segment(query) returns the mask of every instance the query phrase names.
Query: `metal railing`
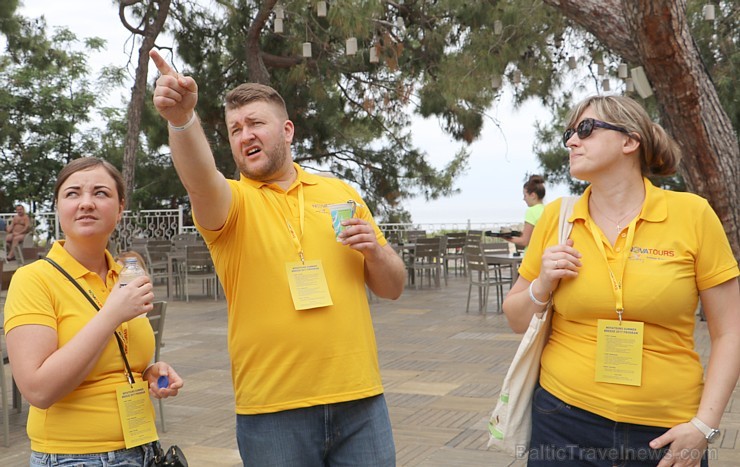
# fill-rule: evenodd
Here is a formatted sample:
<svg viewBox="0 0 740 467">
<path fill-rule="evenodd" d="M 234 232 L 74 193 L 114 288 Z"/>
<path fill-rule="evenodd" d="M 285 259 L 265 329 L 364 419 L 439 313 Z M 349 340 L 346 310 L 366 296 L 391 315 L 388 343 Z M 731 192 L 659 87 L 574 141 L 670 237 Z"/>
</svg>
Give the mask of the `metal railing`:
<svg viewBox="0 0 740 467">
<path fill-rule="evenodd" d="M 124 211 L 121 221 L 112 236 L 111 241 L 120 249 L 129 249 L 133 238 L 145 237 L 170 239 L 178 234 L 196 232 L 195 226 L 189 225 L 184 225 L 186 206 L 181 206 L 177 209 L 142 210 L 138 211 Z M 437 234 L 473 230 L 491 230 L 498 231 L 501 227 L 510 225 L 510 223 L 496 222 L 472 222 L 468 221 L 455 223 L 379 223 L 379 227 L 388 237 L 410 230 L 424 230 L 429 234 Z M 36 244 L 45 245 L 56 239 L 63 238 L 55 211 L 30 213 L 34 223 L 33 236 Z M 16 213 L 0 213 L 0 218 L 9 222 Z"/>
</svg>

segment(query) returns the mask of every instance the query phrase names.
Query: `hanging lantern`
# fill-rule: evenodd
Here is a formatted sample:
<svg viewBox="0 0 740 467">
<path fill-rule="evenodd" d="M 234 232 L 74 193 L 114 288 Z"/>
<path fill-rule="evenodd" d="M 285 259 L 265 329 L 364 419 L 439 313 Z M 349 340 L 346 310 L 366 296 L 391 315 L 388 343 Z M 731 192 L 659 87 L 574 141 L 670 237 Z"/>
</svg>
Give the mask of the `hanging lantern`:
<svg viewBox="0 0 740 467">
<path fill-rule="evenodd" d="M 379 60 L 378 45 L 372 45 L 369 49 L 369 62 L 372 63 L 379 63 Z"/>
<path fill-rule="evenodd" d="M 638 66 L 638 67 L 631 69 L 631 75 L 634 86 L 635 91 L 644 99 L 653 95 L 653 92 L 648 79 L 646 75 L 642 66 Z"/>
<path fill-rule="evenodd" d="M 500 20 L 496 20 L 494 21 L 493 30 L 495 35 L 501 35 L 503 31 L 503 25 L 501 21 Z"/>
<path fill-rule="evenodd" d="M 312 46 L 311 42 L 304 42 L 302 48 L 302 56 L 306 58 L 308 58 L 312 57 Z"/>
<path fill-rule="evenodd" d="M 577 65 L 577 62 L 575 57 L 574 56 L 570 56 L 568 59 L 568 67 L 571 69 L 576 69 Z"/>
<path fill-rule="evenodd" d="M 346 40 L 346 55 L 355 55 L 357 52 L 357 40 L 355 37 L 351 37 Z"/>
<path fill-rule="evenodd" d="M 277 33 L 283 33 L 284 29 L 283 24 L 283 19 L 276 18 L 274 21 L 274 32 Z"/>
<path fill-rule="evenodd" d="M 702 10 L 704 19 L 708 21 L 713 21 L 715 18 L 715 5 L 710 3 L 703 6 Z"/>
<path fill-rule="evenodd" d="M 618 67 L 618 77 L 622 79 L 624 79 L 628 77 L 628 68 L 627 64 L 623 63 L 621 63 Z"/>
<path fill-rule="evenodd" d="M 282 5 L 279 5 L 275 6 L 275 15 L 276 19 L 278 19 L 283 20 L 285 17 L 284 12 L 284 8 Z"/>
<path fill-rule="evenodd" d="M 405 24 L 402 17 L 400 16 L 399 15 L 396 19 L 396 26 L 399 30 L 403 30 L 405 28 Z"/>
<path fill-rule="evenodd" d="M 605 74 L 605 66 L 603 63 L 599 63 L 597 66 L 597 70 L 598 76 L 604 76 Z"/>
<path fill-rule="evenodd" d="M 521 83 L 522 74 L 521 73 L 519 70 L 515 70 L 513 73 L 512 80 L 513 83 L 518 85 L 519 84 Z"/>
<path fill-rule="evenodd" d="M 502 79 L 501 75 L 494 75 L 492 79 L 492 87 L 495 89 L 497 89 L 501 87 L 502 83 Z"/>
<path fill-rule="evenodd" d="M 609 79 L 606 79 L 602 80 L 602 87 L 603 91 L 607 92 L 610 91 L 610 84 Z"/>
<path fill-rule="evenodd" d="M 633 78 L 628 77 L 625 79 L 625 83 L 626 91 L 629 93 L 635 92 L 634 83 L 632 79 Z"/>
<path fill-rule="evenodd" d="M 317 16 L 320 17 L 326 17 L 327 15 L 327 5 L 326 1 L 319 1 L 317 4 Z"/>
</svg>

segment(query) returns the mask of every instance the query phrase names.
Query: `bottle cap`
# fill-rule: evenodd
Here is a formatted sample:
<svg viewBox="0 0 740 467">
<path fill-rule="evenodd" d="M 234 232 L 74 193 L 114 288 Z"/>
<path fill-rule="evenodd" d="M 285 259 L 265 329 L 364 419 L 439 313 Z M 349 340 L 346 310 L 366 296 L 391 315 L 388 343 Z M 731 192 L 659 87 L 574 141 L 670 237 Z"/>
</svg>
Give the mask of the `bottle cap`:
<svg viewBox="0 0 740 467">
<path fill-rule="evenodd" d="M 169 381 L 167 376 L 166 375 L 164 376 L 160 376 L 157 381 L 158 388 L 165 388 L 169 386 Z"/>
</svg>

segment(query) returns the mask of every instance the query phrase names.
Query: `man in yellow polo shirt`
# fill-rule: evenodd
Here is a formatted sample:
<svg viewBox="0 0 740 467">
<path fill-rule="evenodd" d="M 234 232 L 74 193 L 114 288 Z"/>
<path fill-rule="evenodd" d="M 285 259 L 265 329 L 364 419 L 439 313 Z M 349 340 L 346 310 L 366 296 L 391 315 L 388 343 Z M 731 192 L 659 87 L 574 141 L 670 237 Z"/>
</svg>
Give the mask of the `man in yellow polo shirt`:
<svg viewBox="0 0 740 467">
<path fill-rule="evenodd" d="M 213 155 L 194 110 L 197 99 L 197 85 L 192 78 L 179 76 L 155 51 L 150 55 L 161 73 L 154 95 L 154 105 L 168 122 L 173 163 L 190 197 L 196 226 L 207 242 L 226 294 L 228 305 L 228 339 L 236 401 L 238 446 L 245 465 L 304 466 L 338 465 L 395 466 L 395 449 L 378 366 L 376 344 L 364 285 L 380 297 L 395 299 L 401 295 L 405 279 L 404 263 L 386 242 L 359 194 L 340 180 L 308 174 L 292 161 L 290 146 L 295 131 L 281 96 L 270 87 L 252 83 L 238 86 L 226 96 L 226 121 L 232 153 L 242 178 L 228 181 L 216 168 Z M 335 205 L 342 205 L 347 216 L 339 218 L 334 215 Z"/>
</svg>

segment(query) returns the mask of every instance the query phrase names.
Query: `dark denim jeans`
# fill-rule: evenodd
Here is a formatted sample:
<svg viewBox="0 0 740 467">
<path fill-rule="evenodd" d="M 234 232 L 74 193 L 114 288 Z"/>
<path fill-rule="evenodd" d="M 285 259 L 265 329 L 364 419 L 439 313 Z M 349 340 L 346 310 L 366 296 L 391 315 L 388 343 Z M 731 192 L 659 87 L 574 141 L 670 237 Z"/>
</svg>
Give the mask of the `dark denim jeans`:
<svg viewBox="0 0 740 467">
<path fill-rule="evenodd" d="M 649 447 L 649 442 L 667 431 L 667 428 L 615 422 L 582 409 L 568 405 L 538 385 L 534 394 L 532 412 L 532 432 L 529 452 L 528 467 L 566 466 L 603 467 L 655 467 L 668 449 L 655 450 Z M 703 453 L 702 467 L 708 466 L 706 453 Z M 699 457 L 702 453 L 693 453 Z"/>
<path fill-rule="evenodd" d="M 324 467 L 328 466 L 385 467 L 395 467 L 395 447 L 386 403 L 383 394 L 373 397 L 352 401 L 257 415 L 237 415 L 237 442 L 244 466 L 267 467 Z"/>
</svg>

